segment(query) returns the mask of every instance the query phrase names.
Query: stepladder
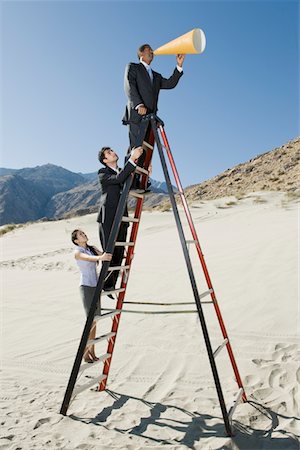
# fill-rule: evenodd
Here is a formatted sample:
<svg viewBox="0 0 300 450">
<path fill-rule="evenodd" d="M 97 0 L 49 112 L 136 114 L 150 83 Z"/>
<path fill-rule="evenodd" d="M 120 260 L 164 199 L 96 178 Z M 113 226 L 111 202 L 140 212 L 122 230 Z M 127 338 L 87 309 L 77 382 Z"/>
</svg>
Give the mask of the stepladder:
<svg viewBox="0 0 300 450">
<path fill-rule="evenodd" d="M 144 167 L 136 169 L 142 180 L 142 184 L 146 187 L 149 174 L 148 167 L 151 162 L 153 150 L 156 145 L 164 174 L 170 200 L 182 249 L 190 283 L 204 339 L 209 362 L 221 410 L 226 432 L 229 436 L 232 435 L 232 418 L 236 407 L 241 400 L 246 401 L 246 395 L 222 316 L 193 221 L 165 131 L 163 122 L 154 113 L 143 118 L 149 124 L 143 145 L 146 155 Z M 95 294 L 82 335 L 63 401 L 60 412 L 65 415 L 73 397 L 85 390 L 97 385 L 99 391 L 105 390 L 111 366 L 114 351 L 128 282 L 134 255 L 145 194 L 136 192 L 130 191 L 131 179 L 129 176 L 123 187 L 106 251 L 112 253 L 116 245 L 126 247 L 124 262 L 120 267 L 110 267 L 108 262 L 103 262 L 98 281 Z M 85 383 L 75 387 L 79 375 L 89 368 L 90 364 L 82 364 L 82 358 L 85 350 L 89 345 L 93 345 L 107 340 L 107 350 L 105 354 L 101 355 L 97 364 L 103 364 L 103 369 L 99 370 L 99 374 Z M 237 391 L 230 405 L 226 406 L 216 361 L 217 356 L 224 348 L 227 352 L 237 386 Z M 120 283 L 118 287 L 112 292 L 116 302 L 115 306 L 99 316 L 95 316 L 97 304 L 102 295 L 106 295 L 102 290 L 105 279 L 112 270 L 118 270 Z M 215 350 L 213 350 L 202 306 L 205 297 L 210 299 L 222 334 L 222 340 Z M 195 273 L 188 249 L 190 244 L 194 245 L 198 256 L 206 284 L 205 292 L 199 292 Z M 108 318 L 112 318 L 111 330 L 89 341 L 88 337 L 92 326 L 99 320 L 103 321 Z M 126 242 L 117 242 L 117 236 L 120 225 L 122 221 L 129 222 L 132 226 Z M 189 241 L 185 235 L 178 207 L 178 200 L 180 201 L 192 237 Z M 136 201 L 133 215 L 124 216 L 125 205 L 130 194 L 134 196 Z M 177 192 L 175 193 L 171 180 L 169 166 L 172 172 L 176 184 Z"/>
</svg>

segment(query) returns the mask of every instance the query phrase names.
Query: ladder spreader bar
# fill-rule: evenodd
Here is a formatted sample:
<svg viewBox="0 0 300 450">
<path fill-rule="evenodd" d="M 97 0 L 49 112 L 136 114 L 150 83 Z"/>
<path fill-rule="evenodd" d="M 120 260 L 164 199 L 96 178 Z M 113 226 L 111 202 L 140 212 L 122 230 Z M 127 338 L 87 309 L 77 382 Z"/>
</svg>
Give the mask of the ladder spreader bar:
<svg viewBox="0 0 300 450">
<path fill-rule="evenodd" d="M 228 338 L 226 338 L 217 348 L 213 353 L 213 356 L 216 357 L 228 342 Z"/>
<path fill-rule="evenodd" d="M 156 311 L 137 310 L 131 310 L 123 309 L 122 307 L 122 313 L 127 313 L 146 314 L 158 314 L 156 315 L 165 314 L 176 314 L 197 313 L 197 310 L 174 310 Z M 104 308 L 103 310 L 109 310 Z"/>
<path fill-rule="evenodd" d="M 94 366 L 101 363 L 102 362 L 108 359 L 111 355 L 110 353 L 106 353 L 106 354 L 101 355 L 97 361 L 91 362 L 86 362 L 80 366 L 79 373 L 81 373 L 85 370 Z"/>
<path fill-rule="evenodd" d="M 74 397 L 85 390 L 93 386 L 98 383 L 102 382 L 103 380 L 107 378 L 107 376 L 102 374 L 103 375 L 93 378 L 92 380 L 85 384 L 74 389 L 73 393 L 73 397 Z"/>
<path fill-rule="evenodd" d="M 243 394 L 244 390 L 243 388 L 240 388 L 237 393 L 233 401 L 233 403 L 231 407 L 230 407 L 228 411 L 228 416 L 230 422 L 232 419 L 233 414 L 237 406 L 240 401 Z"/>
<path fill-rule="evenodd" d="M 122 217 L 122 222 L 139 222 L 139 220 L 140 219 L 136 218 L 125 216 Z"/>
<path fill-rule="evenodd" d="M 95 338 L 96 339 L 89 340 L 87 343 L 87 347 L 105 340 L 110 339 L 117 334 L 114 332 L 110 332 L 108 333 L 100 336 Z"/>
</svg>

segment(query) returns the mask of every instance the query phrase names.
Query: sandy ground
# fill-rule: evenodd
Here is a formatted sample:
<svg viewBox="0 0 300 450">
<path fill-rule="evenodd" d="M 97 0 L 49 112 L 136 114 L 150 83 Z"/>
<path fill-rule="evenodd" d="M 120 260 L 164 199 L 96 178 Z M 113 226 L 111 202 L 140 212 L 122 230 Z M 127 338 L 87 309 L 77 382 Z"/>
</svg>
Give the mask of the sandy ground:
<svg viewBox="0 0 300 450">
<path fill-rule="evenodd" d="M 229 449 L 277 449 L 283 450 L 298 449 L 300 432 L 299 391 L 300 374 L 298 265 L 299 218 L 299 203 L 288 201 L 283 193 L 254 193 L 240 200 L 229 198 L 195 203 L 191 209 L 202 248 L 249 401 L 238 406 L 233 417 L 234 438 L 226 436 L 198 317 L 196 313 L 164 314 L 122 314 L 121 321 L 106 392 L 86 391 L 78 395 L 71 404 L 66 418 L 60 415 L 59 411 L 85 320 L 78 289 L 79 276 L 74 261 L 70 234 L 73 229 L 80 227 L 88 234 L 91 244 L 98 242 L 95 215 L 54 222 L 37 223 L 25 226 L 1 237 L 2 318 L 1 361 L 1 423 L 0 448 L 9 450 L 56 449 L 76 450 L 139 449 Z M 167 302 L 194 302 L 172 212 L 144 212 L 142 218 L 126 299 L 132 301 Z M 225 348 L 216 359 L 226 403 L 230 403 L 237 389 Z M 203 305 L 213 349 L 222 341 L 212 305 Z M 195 310 L 195 305 L 185 306 L 130 306 L 138 310 Z M 206 288 L 195 250 L 191 249 L 199 289 L 202 293 Z M 101 374 L 102 363 L 83 373 L 77 383 L 86 382 L 90 376 Z M 97 335 L 110 330 L 111 321 L 100 321 Z M 104 343 L 96 347 L 99 355 L 107 351 Z M 105 299 L 104 306 L 114 306 L 113 301 Z"/>
</svg>

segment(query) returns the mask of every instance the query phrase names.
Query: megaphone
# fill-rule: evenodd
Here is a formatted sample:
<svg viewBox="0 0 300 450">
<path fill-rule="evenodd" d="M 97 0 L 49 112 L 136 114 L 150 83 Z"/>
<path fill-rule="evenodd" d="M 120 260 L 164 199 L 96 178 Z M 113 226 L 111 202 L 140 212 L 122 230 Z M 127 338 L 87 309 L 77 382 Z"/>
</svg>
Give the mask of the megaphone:
<svg viewBox="0 0 300 450">
<path fill-rule="evenodd" d="M 178 54 L 198 54 L 203 52 L 205 48 L 206 44 L 206 40 L 204 32 L 200 28 L 195 28 L 187 33 L 175 39 L 156 49 L 154 52 L 155 55 Z"/>
</svg>

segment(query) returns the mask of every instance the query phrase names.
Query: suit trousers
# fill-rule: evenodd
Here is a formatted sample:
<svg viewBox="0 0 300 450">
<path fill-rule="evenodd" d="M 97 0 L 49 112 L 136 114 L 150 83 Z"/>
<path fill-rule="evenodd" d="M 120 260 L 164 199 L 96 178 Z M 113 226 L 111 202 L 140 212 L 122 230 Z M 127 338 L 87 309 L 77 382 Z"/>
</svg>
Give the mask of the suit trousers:
<svg viewBox="0 0 300 450">
<path fill-rule="evenodd" d="M 130 145 L 128 149 L 128 153 L 125 159 L 125 164 L 130 156 L 130 153 L 133 147 L 142 146 L 144 140 L 148 141 L 147 140 L 151 129 L 150 123 L 145 121 L 138 124 L 134 123 L 130 123 L 128 126 L 129 130 L 129 137 Z M 138 167 L 144 167 L 144 164 L 146 156 L 146 151 L 145 148 L 143 152 L 138 159 L 136 163 Z M 132 187 L 137 188 L 141 187 L 140 184 L 140 175 L 135 174 L 133 180 Z"/>
<path fill-rule="evenodd" d="M 125 247 L 123 246 L 116 246 L 113 253 L 112 259 L 110 263 L 110 267 L 117 266 L 121 266 L 124 255 Z M 106 249 L 111 229 L 111 227 L 108 227 L 103 224 L 99 223 L 99 236 L 103 251 L 106 251 Z M 114 288 L 118 279 L 119 271 L 112 271 L 106 279 L 104 283 L 103 289 L 108 290 Z M 127 233 L 128 225 L 127 223 L 121 222 L 121 223 L 116 241 L 122 242 L 126 242 Z"/>
<path fill-rule="evenodd" d="M 134 147 L 142 146 L 144 140 L 150 124 L 146 121 L 142 121 L 139 123 L 129 123 L 128 128 L 129 126 L 129 132 L 130 150 Z"/>
</svg>

